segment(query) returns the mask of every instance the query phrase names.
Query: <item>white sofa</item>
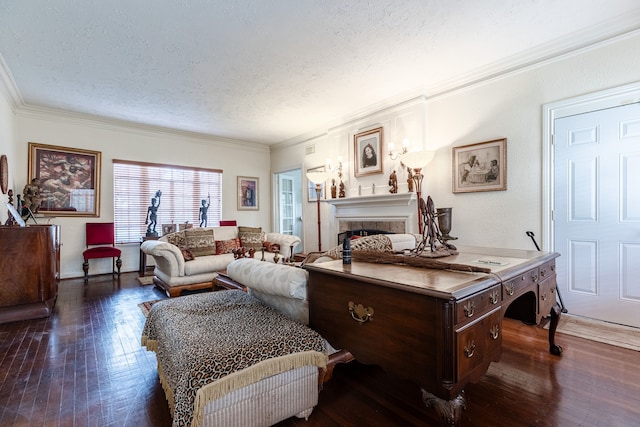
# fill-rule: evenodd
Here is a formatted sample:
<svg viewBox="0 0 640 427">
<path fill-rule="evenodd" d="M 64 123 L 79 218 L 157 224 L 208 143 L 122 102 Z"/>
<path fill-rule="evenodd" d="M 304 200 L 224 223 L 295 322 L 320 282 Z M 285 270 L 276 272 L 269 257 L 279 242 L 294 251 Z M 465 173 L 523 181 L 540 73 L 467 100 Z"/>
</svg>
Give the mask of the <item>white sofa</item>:
<svg viewBox="0 0 640 427">
<path fill-rule="evenodd" d="M 154 276 L 154 284 L 163 289 L 169 297 L 179 296 L 185 291 L 201 290 L 213 287 L 213 279 L 217 276 L 217 272 L 224 271 L 234 259 L 234 253 L 224 253 L 232 246 L 252 247 L 256 248 L 255 259 L 268 261 L 273 262 L 277 253 L 278 263 L 292 256 L 292 250 L 301 243 L 300 237 L 278 233 L 264 233 L 255 228 L 251 228 L 252 232 L 244 232 L 245 227 L 231 226 L 221 226 L 219 227 L 193 228 L 166 235 L 156 240 L 148 240 L 142 243 L 141 249 L 145 254 L 153 256 L 155 261 Z M 259 249 L 265 242 L 272 249 L 280 247 L 278 252 L 263 251 Z M 216 247 L 221 250 L 216 255 Z"/>
</svg>

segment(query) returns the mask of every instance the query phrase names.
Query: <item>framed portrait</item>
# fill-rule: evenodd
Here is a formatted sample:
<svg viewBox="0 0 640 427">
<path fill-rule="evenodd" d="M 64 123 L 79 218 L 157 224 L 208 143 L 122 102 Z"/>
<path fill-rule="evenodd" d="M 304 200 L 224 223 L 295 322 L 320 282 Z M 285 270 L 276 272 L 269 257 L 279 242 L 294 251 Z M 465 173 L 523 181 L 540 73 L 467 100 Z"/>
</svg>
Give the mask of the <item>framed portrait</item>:
<svg viewBox="0 0 640 427">
<path fill-rule="evenodd" d="M 383 169 L 382 162 L 383 156 L 381 151 L 383 146 L 383 128 L 379 127 L 374 129 L 355 134 L 354 137 L 354 173 L 355 177 L 360 177 L 373 174 L 378 174 L 383 173 Z"/>
<path fill-rule="evenodd" d="M 307 179 L 307 188 L 308 202 L 316 202 L 317 198 L 316 185 L 311 181 Z M 325 166 L 320 166 L 312 168 L 308 168 L 306 172 L 325 172 L 326 170 Z M 321 183 L 320 199 L 326 199 L 326 183 Z"/>
<path fill-rule="evenodd" d="M 237 176 L 237 192 L 238 190 L 237 207 L 238 210 L 259 210 L 259 179 L 256 177 L 251 177 Z"/>
<path fill-rule="evenodd" d="M 45 215 L 60 216 L 98 217 L 100 205 L 101 152 L 88 150 L 47 145 L 29 142 L 28 147 L 28 185 L 38 185 L 41 199 L 38 212 Z M 39 183 L 33 183 L 37 179 Z"/>
<path fill-rule="evenodd" d="M 457 147 L 453 147 L 453 192 L 457 193 L 507 190 L 506 139 L 499 139 Z"/>
</svg>

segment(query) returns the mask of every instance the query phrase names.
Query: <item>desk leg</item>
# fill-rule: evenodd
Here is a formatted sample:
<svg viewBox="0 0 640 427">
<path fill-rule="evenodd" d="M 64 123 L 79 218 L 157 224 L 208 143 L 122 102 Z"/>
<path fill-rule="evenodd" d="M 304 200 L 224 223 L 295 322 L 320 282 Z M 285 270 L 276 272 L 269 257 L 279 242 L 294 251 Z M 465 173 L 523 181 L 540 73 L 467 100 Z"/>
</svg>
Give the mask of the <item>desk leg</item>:
<svg viewBox="0 0 640 427">
<path fill-rule="evenodd" d="M 551 310 L 550 314 L 549 337 L 549 350 L 551 354 L 556 355 L 561 355 L 562 351 L 562 347 L 555 343 L 555 337 L 556 329 L 558 325 L 561 314 L 561 308 L 556 304 Z"/>
<path fill-rule="evenodd" d="M 423 403 L 428 407 L 433 407 L 440 418 L 443 426 L 459 426 L 462 413 L 462 410 L 466 409 L 466 401 L 464 397 L 464 392 L 463 392 L 455 398 L 449 401 L 444 400 L 422 389 L 422 395 Z"/>
</svg>

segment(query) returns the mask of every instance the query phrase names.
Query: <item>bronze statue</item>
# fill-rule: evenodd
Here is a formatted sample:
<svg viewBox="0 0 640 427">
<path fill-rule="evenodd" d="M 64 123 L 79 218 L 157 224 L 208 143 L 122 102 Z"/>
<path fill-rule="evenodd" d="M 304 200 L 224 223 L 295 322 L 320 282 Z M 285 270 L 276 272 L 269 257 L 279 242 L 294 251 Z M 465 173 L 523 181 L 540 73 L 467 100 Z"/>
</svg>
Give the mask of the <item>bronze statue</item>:
<svg viewBox="0 0 640 427">
<path fill-rule="evenodd" d="M 155 193 L 155 197 L 151 199 L 151 206 L 148 207 L 146 221 L 145 219 L 145 224 L 148 224 L 146 235 L 149 236 L 158 236 L 156 231 L 157 219 L 157 212 L 160 205 L 161 190 L 159 190 Z"/>
<path fill-rule="evenodd" d="M 345 187 L 343 182 L 341 181 L 339 185 L 339 198 L 344 198 L 346 197 L 345 192 Z"/>
<path fill-rule="evenodd" d="M 209 194 L 207 200 L 203 199 L 201 201 L 201 206 L 199 209 L 199 216 L 200 222 L 199 226 L 202 227 L 206 227 L 208 218 L 207 216 L 209 205 L 210 207 L 210 196 Z"/>
<path fill-rule="evenodd" d="M 40 180 L 37 178 L 33 178 L 29 184 L 25 185 L 23 191 L 23 195 L 24 199 L 22 209 L 30 209 L 32 213 L 38 213 L 42 200 L 44 199 L 41 195 L 40 184 Z"/>
<path fill-rule="evenodd" d="M 413 175 L 411 169 L 412 168 L 407 167 L 408 179 L 407 177 L 408 188 L 408 192 L 413 192 L 414 190 L 414 184 Z"/>
<path fill-rule="evenodd" d="M 336 197 L 336 190 L 337 190 L 336 186 L 335 179 L 332 179 L 331 192 L 331 196 L 334 200 Z"/>
</svg>

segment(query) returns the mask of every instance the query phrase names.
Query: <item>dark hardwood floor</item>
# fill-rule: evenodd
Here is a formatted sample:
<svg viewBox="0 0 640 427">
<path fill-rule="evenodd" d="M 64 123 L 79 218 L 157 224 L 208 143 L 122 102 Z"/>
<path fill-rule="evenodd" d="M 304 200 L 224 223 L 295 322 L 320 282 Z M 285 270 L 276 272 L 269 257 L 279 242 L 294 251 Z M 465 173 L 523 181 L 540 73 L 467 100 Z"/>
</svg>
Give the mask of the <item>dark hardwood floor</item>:
<svg viewBox="0 0 640 427">
<path fill-rule="evenodd" d="M 140 346 L 140 334 L 145 320 L 136 304 L 165 296 L 152 286 L 139 286 L 135 273 L 125 273 L 118 284 L 110 275 L 93 277 L 86 288 L 82 279 L 61 280 L 54 316 L 49 318 L 0 325 L 0 426 L 171 426 L 171 420 L 163 392 L 157 377 L 155 354 Z M 481 381 L 466 387 L 467 408 L 462 417 L 462 426 L 640 426 L 640 353 L 561 334 L 556 339 L 565 349 L 560 359 L 547 353 L 547 330 L 507 319 L 503 328 L 504 348 L 501 362 L 493 364 Z M 333 379 L 321 390 L 319 403 L 308 421 L 293 418 L 280 423 L 279 427 L 302 426 L 421 426 L 438 425 L 434 412 L 421 404 L 419 388 L 409 381 L 389 377 L 378 367 L 351 363 L 336 367 Z"/>
</svg>

